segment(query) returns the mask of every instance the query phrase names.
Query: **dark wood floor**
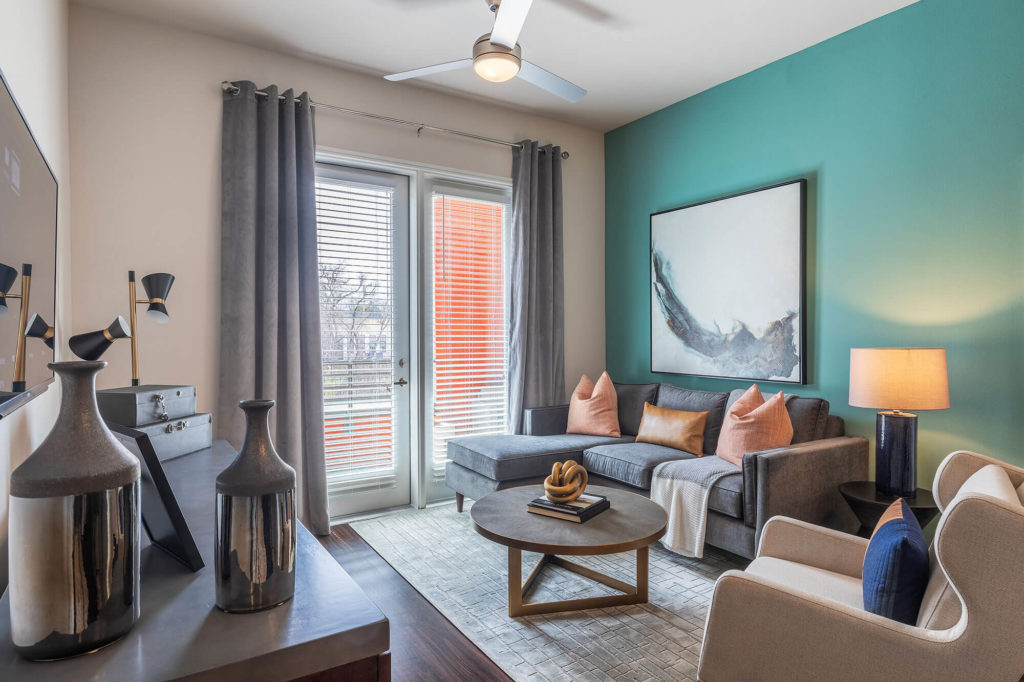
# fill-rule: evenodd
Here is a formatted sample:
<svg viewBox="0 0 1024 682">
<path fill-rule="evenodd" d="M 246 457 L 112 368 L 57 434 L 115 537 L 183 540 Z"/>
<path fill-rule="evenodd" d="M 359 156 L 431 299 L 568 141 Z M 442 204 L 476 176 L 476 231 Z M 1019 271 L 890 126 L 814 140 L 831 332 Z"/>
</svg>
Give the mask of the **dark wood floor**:
<svg viewBox="0 0 1024 682">
<path fill-rule="evenodd" d="M 332 535 L 319 538 L 323 545 L 388 617 L 390 625 L 392 679 L 398 682 L 469 680 L 511 680 L 508 676 L 487 657 L 364 541 L 348 524 L 333 527 Z"/>
</svg>

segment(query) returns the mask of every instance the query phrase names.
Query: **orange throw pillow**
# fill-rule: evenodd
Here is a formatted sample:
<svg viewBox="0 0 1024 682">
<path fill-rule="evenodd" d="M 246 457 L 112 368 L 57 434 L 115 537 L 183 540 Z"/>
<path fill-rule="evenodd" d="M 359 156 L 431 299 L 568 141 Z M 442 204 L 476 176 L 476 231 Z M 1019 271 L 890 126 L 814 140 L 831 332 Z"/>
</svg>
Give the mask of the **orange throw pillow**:
<svg viewBox="0 0 1024 682">
<path fill-rule="evenodd" d="M 643 414 L 636 438 L 636 442 L 647 442 L 672 448 L 693 454 L 699 457 L 703 456 L 704 430 L 709 412 L 690 412 L 659 407 L 645 402 Z"/>
<path fill-rule="evenodd" d="M 784 393 L 780 392 L 765 401 L 756 383 L 735 402 L 725 417 L 717 447 L 716 455 L 741 467 L 744 454 L 789 445 L 793 437 L 793 427 L 786 407 Z"/>
<path fill-rule="evenodd" d="M 566 433 L 616 437 L 621 437 L 617 411 L 617 395 L 612 381 L 607 372 L 603 372 L 596 386 L 585 373 L 571 396 Z"/>
</svg>

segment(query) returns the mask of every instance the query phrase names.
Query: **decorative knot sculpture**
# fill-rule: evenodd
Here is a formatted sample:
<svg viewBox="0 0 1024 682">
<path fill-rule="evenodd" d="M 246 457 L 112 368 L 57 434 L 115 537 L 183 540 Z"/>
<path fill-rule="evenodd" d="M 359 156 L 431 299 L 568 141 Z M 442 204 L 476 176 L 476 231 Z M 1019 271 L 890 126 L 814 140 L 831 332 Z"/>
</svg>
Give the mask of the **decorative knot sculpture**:
<svg viewBox="0 0 1024 682">
<path fill-rule="evenodd" d="M 571 459 L 563 463 L 557 462 L 553 466 L 551 475 L 547 477 L 544 483 L 545 495 L 551 502 L 565 504 L 575 501 L 584 491 L 588 480 L 587 473 L 583 466 Z"/>
</svg>

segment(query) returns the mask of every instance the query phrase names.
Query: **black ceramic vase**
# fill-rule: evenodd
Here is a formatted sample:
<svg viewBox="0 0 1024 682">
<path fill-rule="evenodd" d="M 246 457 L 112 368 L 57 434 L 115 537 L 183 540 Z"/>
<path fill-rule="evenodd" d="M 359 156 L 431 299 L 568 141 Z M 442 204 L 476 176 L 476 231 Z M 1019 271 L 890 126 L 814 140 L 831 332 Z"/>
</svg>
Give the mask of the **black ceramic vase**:
<svg viewBox="0 0 1024 682">
<path fill-rule="evenodd" d="M 272 443 L 269 430 L 269 412 L 276 402 L 272 400 L 251 400 L 238 403 L 246 417 L 246 431 L 243 445 L 237 457 L 217 478 L 215 549 L 216 605 L 226 612 L 249 612 L 273 607 L 290 599 L 294 593 L 297 532 L 295 505 L 296 478 L 294 469 L 280 458 Z"/>
<path fill-rule="evenodd" d="M 94 378 L 107 362 L 62 362 L 49 364 L 61 381 L 61 404 L 55 425 L 41 445 L 11 474 L 9 537 L 9 581 L 12 641 L 15 648 L 23 657 L 34 660 L 61 658 L 94 651 L 127 633 L 139 617 L 140 516 L 139 497 L 140 462 L 107 429 L 97 409 Z"/>
</svg>

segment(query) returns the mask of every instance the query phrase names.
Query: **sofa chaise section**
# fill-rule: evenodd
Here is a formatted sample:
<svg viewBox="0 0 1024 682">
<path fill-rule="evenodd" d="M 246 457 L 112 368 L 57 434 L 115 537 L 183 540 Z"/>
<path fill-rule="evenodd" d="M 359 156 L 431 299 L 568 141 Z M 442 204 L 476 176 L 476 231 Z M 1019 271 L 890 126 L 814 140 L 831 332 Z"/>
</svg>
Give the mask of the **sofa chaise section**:
<svg viewBox="0 0 1024 682">
<path fill-rule="evenodd" d="M 449 440 L 447 452 L 449 460 L 446 465 L 446 484 L 456 491 L 457 505 L 461 512 L 465 495 L 475 500 L 495 490 L 542 482 L 551 472 L 553 463 L 569 459 L 582 460 L 584 451 L 592 446 L 633 443 L 634 438 L 630 436 L 619 438 L 564 433 L 564 425 L 561 434 L 541 435 L 483 435 Z M 530 422 L 529 415 L 526 422 L 529 428 Z"/>
</svg>

